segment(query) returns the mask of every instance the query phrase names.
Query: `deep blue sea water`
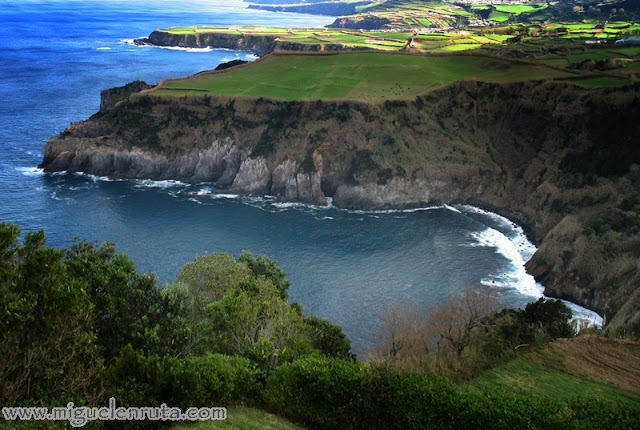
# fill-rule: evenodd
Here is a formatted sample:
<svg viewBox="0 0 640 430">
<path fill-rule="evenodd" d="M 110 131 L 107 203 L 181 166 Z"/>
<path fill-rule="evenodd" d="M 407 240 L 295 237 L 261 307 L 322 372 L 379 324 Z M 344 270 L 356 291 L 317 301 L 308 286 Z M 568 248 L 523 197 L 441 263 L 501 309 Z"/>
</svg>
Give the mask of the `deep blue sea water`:
<svg viewBox="0 0 640 430">
<path fill-rule="evenodd" d="M 500 217 L 468 207 L 442 208 L 382 213 L 350 212 L 330 208 L 278 203 L 272 200 L 213 197 L 206 192 L 210 186 L 148 181 L 114 181 L 82 175 L 44 175 L 35 168 L 41 160 L 40 149 L 49 137 L 62 131 L 72 122 L 84 120 L 99 109 L 99 91 L 140 79 L 154 84 L 167 77 L 185 76 L 217 66 L 224 61 L 253 58 L 252 53 L 221 50 L 182 50 L 133 46 L 130 40 L 148 35 L 153 29 L 181 25 L 267 25 L 293 27 L 320 27 L 334 21 L 330 17 L 251 11 L 241 1 L 79 0 L 42 1 L 0 1 L 0 220 L 19 224 L 24 231 L 44 229 L 50 246 L 69 247 L 73 238 L 115 242 L 118 251 L 128 253 L 141 272 L 155 272 L 162 282 L 171 282 L 181 265 L 204 253 L 227 252 L 237 256 L 244 249 L 274 258 L 291 279 L 290 298 L 302 304 L 308 313 L 326 317 L 342 325 L 359 353 L 367 349 L 374 338 L 380 310 L 398 300 L 411 299 L 426 311 L 469 285 L 496 289 L 507 305 L 519 307 L 541 296 L 541 288 L 521 267 L 535 250 L 518 227 Z"/>
</svg>

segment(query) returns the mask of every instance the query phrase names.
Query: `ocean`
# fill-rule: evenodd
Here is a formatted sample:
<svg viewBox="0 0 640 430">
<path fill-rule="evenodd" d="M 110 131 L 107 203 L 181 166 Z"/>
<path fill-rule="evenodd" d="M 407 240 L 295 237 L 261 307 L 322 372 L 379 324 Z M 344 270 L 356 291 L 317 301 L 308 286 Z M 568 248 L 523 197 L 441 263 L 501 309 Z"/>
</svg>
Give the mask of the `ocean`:
<svg viewBox="0 0 640 430">
<path fill-rule="evenodd" d="M 330 17 L 249 10 L 242 1 L 108 0 L 10 1 L 0 1 L 0 220 L 17 224 L 25 231 L 45 229 L 48 246 L 68 247 L 74 238 L 115 242 L 117 251 L 127 253 L 142 273 L 154 272 L 162 284 L 171 282 L 181 266 L 200 253 L 228 252 L 236 257 L 243 249 L 275 259 L 291 280 L 290 299 L 303 305 L 306 313 L 328 318 L 344 327 L 356 351 L 363 354 L 374 344 L 381 311 L 397 300 L 410 300 L 426 312 L 467 286 L 493 289 L 509 307 L 521 307 L 541 296 L 543 288 L 522 267 L 535 250 L 520 227 L 497 215 L 467 206 L 445 206 L 406 211 L 365 212 L 278 202 L 270 198 L 243 198 L 231 195 L 213 196 L 208 193 L 212 184 L 191 185 L 170 181 L 117 181 L 85 175 L 43 174 L 37 167 L 42 158 L 40 150 L 48 138 L 63 131 L 71 123 L 88 118 L 99 109 L 101 90 L 139 80 L 157 84 L 162 78 L 187 76 L 234 59 L 255 59 L 254 53 L 211 49 L 192 50 L 134 46 L 132 41 L 159 28 L 183 25 L 262 25 L 288 27 L 321 27 L 334 21 Z M 574 312 L 599 324 L 602 320 L 595 314 L 573 305 Z"/>
</svg>

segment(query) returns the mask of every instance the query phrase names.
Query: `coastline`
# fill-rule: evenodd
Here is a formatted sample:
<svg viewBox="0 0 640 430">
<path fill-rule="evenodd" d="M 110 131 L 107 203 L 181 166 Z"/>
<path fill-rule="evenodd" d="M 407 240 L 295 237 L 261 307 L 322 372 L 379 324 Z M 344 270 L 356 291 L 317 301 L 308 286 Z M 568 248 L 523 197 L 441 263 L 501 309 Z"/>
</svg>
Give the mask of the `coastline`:
<svg viewBox="0 0 640 430">
<path fill-rule="evenodd" d="M 119 179 L 179 180 L 187 183 L 214 182 L 224 187 L 222 193 L 252 196 L 274 195 L 279 201 L 321 204 L 332 198 L 334 206 L 345 209 L 368 210 L 407 209 L 446 204 L 468 204 L 499 214 L 521 226 L 529 241 L 540 247 L 547 236 L 566 218 L 589 210 L 589 199 L 604 199 L 599 189 L 568 213 L 553 200 L 571 198 L 572 190 L 556 186 L 558 176 L 570 182 L 575 175 L 557 162 L 568 158 L 568 141 L 573 152 L 589 154 L 598 143 L 599 130 L 592 125 L 614 119 L 621 126 L 613 132 L 624 144 L 635 132 L 634 112 L 633 95 L 639 87 L 588 89 L 564 82 L 532 81 L 510 83 L 456 82 L 420 95 L 414 100 L 376 104 L 342 101 L 289 101 L 221 96 L 175 98 L 147 95 L 127 99 L 83 122 L 74 124 L 45 144 L 42 167 L 47 171 L 79 171 Z M 576 274 L 564 271 L 550 259 L 549 247 L 544 248 L 526 263 L 526 270 L 555 295 L 610 317 L 624 306 L 627 290 L 595 292 L 591 285 L 572 281 Z M 128 119 L 129 124 L 146 122 L 148 108 L 160 119 L 172 110 L 188 112 L 193 118 L 166 130 L 153 123 L 138 130 L 157 130 L 149 142 L 125 146 L 127 132 L 137 134 L 136 127 L 121 122 L 120 111 L 141 116 Z M 373 159 L 371 154 L 388 153 L 385 132 L 389 134 L 394 145 L 399 145 L 396 136 L 403 138 L 415 161 L 387 155 Z M 208 112 L 217 112 L 215 122 L 199 129 L 196 123 Z M 198 143 L 162 137 L 200 135 Z M 452 158 L 436 155 L 443 146 L 460 155 Z M 611 205 L 623 197 L 612 191 L 603 203 Z M 336 128 L 336 111 L 344 124 Z M 612 185 L 604 184 L 600 188 L 609 190 Z M 409 128 L 406 118 L 414 118 Z"/>
<path fill-rule="evenodd" d="M 505 224 L 511 225 L 515 234 L 512 238 L 495 230 L 495 234 L 504 236 L 512 245 L 513 249 L 503 249 L 499 239 L 475 245 L 481 247 L 486 246 L 495 248 L 497 253 L 504 255 L 512 264 L 515 272 L 524 269 L 524 265 L 531 256 L 532 250 L 537 250 L 534 244 L 529 241 L 523 230 L 521 234 L 517 232 L 522 226 L 510 218 L 492 211 L 468 203 L 462 204 L 452 203 L 452 205 L 445 204 L 408 208 L 401 208 L 380 210 L 354 209 L 341 208 L 334 205 L 330 197 L 325 205 L 304 203 L 293 201 L 289 202 L 278 200 L 273 196 L 263 196 L 253 197 L 224 193 L 224 190 L 211 190 L 216 185 L 211 183 L 191 184 L 171 180 L 157 181 L 146 179 L 131 180 L 127 179 L 111 179 L 107 177 L 99 177 L 81 172 L 77 172 L 72 174 L 89 178 L 93 181 L 124 181 L 133 182 L 144 188 L 159 188 L 168 190 L 176 187 L 197 186 L 208 188 L 211 192 L 198 192 L 197 197 L 204 197 L 230 199 L 244 201 L 255 205 L 257 199 L 265 204 L 269 204 L 279 209 L 289 209 L 300 210 L 309 209 L 322 211 L 327 210 L 335 210 L 353 214 L 397 214 L 436 210 L 449 210 L 463 215 L 469 211 L 481 214 L 494 219 L 502 219 Z M 573 320 L 577 320 L 576 328 L 581 329 L 582 323 L 602 327 L 602 317 L 593 311 L 570 301 L 563 300 L 574 312 Z M 544 286 L 536 282 L 539 294 L 530 294 L 531 288 L 523 290 L 512 285 L 497 285 L 491 281 L 482 284 L 490 288 L 514 288 L 524 296 L 530 296 L 532 302 L 541 296 L 550 299 L 555 298 L 543 294 Z M 42 169 L 26 169 L 24 175 L 46 175 Z M 527 271 L 526 273 L 531 279 L 518 279 L 513 282 L 535 283 L 535 281 Z M 521 273 L 504 272 L 506 273 L 495 275 L 499 277 L 506 275 L 521 277 Z M 517 250 L 522 262 L 513 257 L 513 250 Z M 53 175 L 60 175 L 71 174 L 65 172 L 58 172 Z"/>
</svg>

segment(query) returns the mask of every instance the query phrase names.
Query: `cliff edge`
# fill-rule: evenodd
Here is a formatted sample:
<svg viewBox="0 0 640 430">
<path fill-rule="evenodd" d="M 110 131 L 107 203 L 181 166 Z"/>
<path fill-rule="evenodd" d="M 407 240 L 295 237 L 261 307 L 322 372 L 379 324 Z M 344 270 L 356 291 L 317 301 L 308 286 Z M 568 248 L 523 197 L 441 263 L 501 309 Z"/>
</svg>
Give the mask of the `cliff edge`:
<svg viewBox="0 0 640 430">
<path fill-rule="evenodd" d="M 147 38 L 137 39 L 133 42 L 138 45 L 149 45 L 165 47 L 204 48 L 217 48 L 252 52 L 259 56 L 263 56 L 274 51 L 305 52 L 333 52 L 349 50 L 360 50 L 356 48 L 349 48 L 339 43 L 316 43 L 312 44 L 286 41 L 282 41 L 275 35 L 245 34 L 213 32 L 197 32 L 188 34 L 174 33 L 155 29 Z"/>
<path fill-rule="evenodd" d="M 406 101 L 389 101 L 379 104 L 339 101 L 290 101 L 200 96 L 178 98 L 136 94 L 95 114 L 87 121 L 76 123 L 45 143 L 41 167 L 48 171 L 78 171 L 117 178 L 177 179 L 188 182 L 215 182 L 227 192 L 251 195 L 271 194 L 282 200 L 323 204 L 329 196 L 337 207 L 356 209 L 408 208 L 443 203 L 469 203 L 502 213 L 524 225 L 540 248 L 526 268 L 547 286 L 548 294 L 568 299 L 606 315 L 613 329 L 636 330 L 640 327 L 639 277 L 637 263 L 640 252 L 640 156 L 635 139 L 640 133 L 640 84 L 621 88 L 584 88 L 567 83 L 531 82 L 504 84 L 458 82 Z"/>
</svg>

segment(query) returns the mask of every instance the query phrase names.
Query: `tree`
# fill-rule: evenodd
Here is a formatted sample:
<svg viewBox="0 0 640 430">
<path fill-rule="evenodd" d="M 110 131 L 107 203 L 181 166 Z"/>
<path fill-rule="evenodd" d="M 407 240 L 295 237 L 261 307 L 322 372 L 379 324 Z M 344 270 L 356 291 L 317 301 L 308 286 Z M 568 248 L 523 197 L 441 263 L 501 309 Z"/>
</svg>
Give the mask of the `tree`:
<svg viewBox="0 0 640 430">
<path fill-rule="evenodd" d="M 252 276 L 252 270 L 245 264 L 240 264 L 234 257 L 227 253 L 215 253 L 211 255 L 198 255 L 193 262 L 187 263 L 181 266 L 175 281 L 186 284 L 194 298 L 194 306 L 198 307 L 204 304 L 219 300 L 229 291 L 236 289 L 240 283 L 250 280 Z"/>
<path fill-rule="evenodd" d="M 97 244 L 84 241 L 75 240 L 73 244 L 65 253 L 65 262 L 69 277 L 86 282 L 88 295 L 94 305 L 96 316 L 97 344 L 101 347 L 105 359 L 109 362 L 119 354 L 120 349 L 128 344 L 147 353 L 156 353 L 174 355 L 182 355 L 189 338 L 184 333 L 186 327 L 185 316 L 179 313 L 182 309 L 181 304 L 172 302 L 159 288 L 155 276 L 151 275 L 138 274 L 134 264 L 125 254 L 117 254 L 112 243 Z"/>
<path fill-rule="evenodd" d="M 542 329 L 547 338 L 547 342 L 563 337 L 573 337 L 575 333 L 568 321 L 573 317 L 572 312 L 562 301 L 554 299 L 548 299 L 541 297 L 536 302 L 528 303 L 523 312 L 520 320 L 524 323 L 529 324 Z"/>
<path fill-rule="evenodd" d="M 353 359 L 354 355 L 351 352 L 351 342 L 340 326 L 331 322 L 327 319 L 311 315 L 304 317 L 303 322 L 306 327 L 307 336 L 310 338 L 312 347 L 319 350 L 325 356 L 343 359 Z"/>
<path fill-rule="evenodd" d="M 279 290 L 266 278 L 258 278 L 241 284 L 239 288 L 226 294 L 221 300 L 212 303 L 208 306 L 209 318 L 202 324 L 200 329 L 207 336 L 203 343 L 208 347 L 201 352 L 208 351 L 245 356 L 259 363 L 264 363 L 276 351 L 285 362 L 311 352 L 311 341 L 305 334 L 305 329 L 301 315 L 284 300 L 280 296 Z"/>
<path fill-rule="evenodd" d="M 290 305 L 286 300 L 290 282 L 285 279 L 286 273 L 276 265 L 275 261 L 263 256 L 254 257 L 250 252 L 245 251 L 236 259 L 225 253 L 197 256 L 195 260 L 182 266 L 175 282 L 167 287 L 167 294 L 183 304 L 187 311 L 192 352 L 199 355 L 211 352 L 242 355 L 263 364 L 276 353 L 284 361 L 288 361 L 299 355 L 312 352 L 312 334 L 319 334 L 315 339 L 319 340 L 321 335 L 303 322 L 302 313 L 298 305 Z"/>
<path fill-rule="evenodd" d="M 70 277 L 63 263 L 64 251 L 45 247 L 45 236 L 43 231 L 26 233 L 23 244 L 18 242 L 20 229 L 13 224 L 0 223 L 0 404 L 18 404 L 30 399 L 47 400 L 81 398 L 87 401 L 94 401 L 101 395 L 100 380 L 102 362 L 94 341 L 94 318 L 93 307 L 86 292 L 87 286 L 86 282 Z"/>
<path fill-rule="evenodd" d="M 460 296 L 450 297 L 445 300 L 444 304 L 438 307 L 430 314 L 427 324 L 434 334 L 432 339 L 440 348 L 451 347 L 460 359 L 464 351 L 473 341 L 475 331 L 483 326 L 488 316 L 498 311 L 503 306 L 491 291 L 474 289 L 466 287 Z"/>
<path fill-rule="evenodd" d="M 246 264 L 252 272 L 254 276 L 269 279 L 278 290 L 282 299 L 287 299 L 288 295 L 288 289 L 291 284 L 289 281 L 285 279 L 287 273 L 277 266 L 275 261 L 265 256 L 261 255 L 254 259 L 253 254 L 248 251 L 243 251 L 238 258 L 237 262 Z"/>
<path fill-rule="evenodd" d="M 418 356 L 426 354 L 428 350 L 429 337 L 426 332 L 426 321 L 425 314 L 420 312 L 410 301 L 394 301 L 392 306 L 381 311 L 381 324 L 377 334 L 376 355 L 383 357 L 389 357 L 394 358 L 401 357 Z"/>
<path fill-rule="evenodd" d="M 540 345 L 557 339 L 561 337 L 574 337 L 574 332 L 569 321 L 572 316 L 571 310 L 560 300 L 541 298 L 528 304 L 524 309 L 505 309 L 493 315 L 485 323 L 487 338 L 498 337 L 502 340 L 502 348 L 504 353 L 512 353 L 514 349 L 527 345 Z M 493 351 L 497 354 L 501 351 Z"/>
</svg>

